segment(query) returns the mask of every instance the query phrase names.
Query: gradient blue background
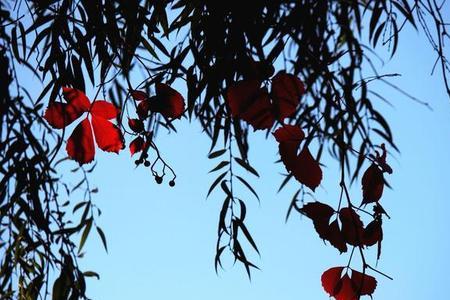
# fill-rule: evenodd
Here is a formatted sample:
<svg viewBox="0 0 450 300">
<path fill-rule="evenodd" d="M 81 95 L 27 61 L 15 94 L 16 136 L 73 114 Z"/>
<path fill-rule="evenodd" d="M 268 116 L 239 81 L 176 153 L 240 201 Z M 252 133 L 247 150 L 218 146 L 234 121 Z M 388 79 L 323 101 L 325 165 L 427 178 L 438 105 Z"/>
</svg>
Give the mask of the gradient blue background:
<svg viewBox="0 0 450 300">
<path fill-rule="evenodd" d="M 175 169 L 178 176 L 175 188 L 170 188 L 167 183 L 158 186 L 145 167 L 135 168 L 127 150 L 118 156 L 97 152 L 97 169 L 90 177 L 92 183 L 100 189 L 94 200 L 104 213 L 97 220 L 107 235 L 109 254 L 105 253 L 94 230 L 85 247 L 86 254 L 80 265 L 100 273 L 101 280 L 90 279 L 88 285 L 88 294 L 94 299 L 104 300 L 127 299 L 329 299 L 321 287 L 320 276 L 325 269 L 347 264 L 348 254 L 340 255 L 332 246 L 326 246 L 314 231 L 311 221 L 294 212 L 285 224 L 285 215 L 293 193 L 297 187 L 294 183 L 280 193 L 276 193 L 282 178 L 279 174 L 285 171 L 282 165 L 273 163 L 278 159 L 276 142 L 271 138 L 265 140 L 262 132 L 253 133 L 251 139 L 250 159 L 262 176 L 259 180 L 246 175 L 257 190 L 261 199 L 260 204 L 250 197 L 246 197 L 248 206 L 247 224 L 261 252 L 261 258 L 251 256 L 261 269 L 254 271 L 250 283 L 241 265 L 228 266 L 216 276 L 214 269 L 214 258 L 218 216 L 223 196 L 218 190 L 206 201 L 207 190 L 215 177 L 206 173 L 218 162 L 206 159 L 210 143 L 197 124 L 182 120 L 174 123 L 179 133 L 167 135 L 161 130 L 157 143 L 164 156 Z M 395 172 L 388 178 L 394 190 L 386 190 L 381 201 L 393 219 L 384 221 L 383 255 L 376 268 L 394 277 L 394 282 L 375 274 L 379 284 L 374 294 L 374 299 L 449 299 L 450 238 L 449 201 L 448 197 L 450 160 L 450 101 L 446 96 L 440 74 L 430 75 L 435 56 L 422 34 L 406 29 L 401 38 L 396 59 L 388 61 L 389 54 L 380 51 L 387 61 L 380 73 L 402 73 L 400 77 L 391 80 L 413 95 L 430 103 L 434 111 L 412 101 L 383 83 L 372 83 L 376 90 L 392 102 L 392 107 L 376 99 L 375 105 L 386 115 L 401 153 L 387 158 Z M 336 204 L 339 193 L 336 161 L 325 160 L 324 179 L 315 196 L 320 201 Z M 359 180 L 351 188 L 351 195 L 359 200 L 361 193 Z M 368 251 L 368 261 L 375 266 L 375 252 Z M 67 178 L 75 185 L 78 179 L 66 173 Z M 75 162 L 70 162 L 70 167 L 76 167 Z M 355 268 L 361 267 L 355 259 Z"/>
</svg>

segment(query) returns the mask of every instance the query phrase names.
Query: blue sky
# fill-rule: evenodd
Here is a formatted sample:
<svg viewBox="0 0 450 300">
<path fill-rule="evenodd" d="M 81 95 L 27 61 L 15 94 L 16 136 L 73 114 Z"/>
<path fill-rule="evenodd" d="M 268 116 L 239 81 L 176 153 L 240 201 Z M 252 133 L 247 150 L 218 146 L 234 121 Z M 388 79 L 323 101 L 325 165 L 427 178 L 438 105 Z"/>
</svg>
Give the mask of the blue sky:
<svg viewBox="0 0 450 300">
<path fill-rule="evenodd" d="M 157 143 L 164 156 L 177 172 L 176 187 L 170 188 L 167 183 L 157 186 L 148 169 L 141 167 L 136 169 L 128 151 L 123 151 L 119 156 L 97 152 L 97 168 L 90 178 L 93 185 L 100 189 L 94 200 L 104 213 L 97 221 L 107 235 L 109 254 L 104 251 L 94 231 L 85 246 L 86 256 L 81 262 L 82 267 L 100 273 L 101 280 L 89 279 L 88 292 L 93 299 L 262 299 L 329 299 L 321 287 L 320 276 L 328 268 L 347 264 L 348 254 L 339 255 L 334 247 L 326 246 L 314 231 L 311 221 L 294 213 L 286 224 L 285 216 L 291 197 L 297 186 L 294 182 L 284 191 L 276 193 L 282 178 L 279 174 L 285 171 L 282 165 L 273 163 L 278 159 L 276 142 L 272 139 L 264 140 L 264 133 L 258 132 L 251 136 L 250 158 L 262 177 L 258 179 L 245 175 L 259 192 L 261 203 L 248 196 L 247 224 L 261 252 L 261 257 L 254 260 L 261 270 L 253 271 L 251 283 L 241 265 L 228 266 L 216 276 L 214 269 L 214 258 L 218 216 L 223 196 L 219 191 L 206 200 L 207 189 L 215 177 L 206 173 L 217 163 L 206 158 L 210 143 L 197 124 L 182 120 L 175 123 L 179 133 L 167 135 L 161 130 Z M 429 76 L 435 58 L 423 35 L 407 29 L 401 40 L 396 58 L 383 66 L 381 73 L 402 73 L 400 77 L 391 80 L 418 98 L 430 103 L 434 111 L 412 101 L 386 85 L 374 83 L 376 90 L 391 100 L 393 108 L 379 101 L 374 105 L 381 108 L 390 123 L 401 153 L 387 157 L 395 172 L 388 178 L 394 190 L 385 190 L 382 201 L 392 218 L 384 222 L 384 235 L 382 256 L 377 268 L 393 277 L 394 282 L 375 274 L 379 285 L 374 294 L 374 299 L 448 299 L 448 293 L 450 260 L 447 256 L 450 252 L 448 183 L 450 164 L 450 103 L 439 75 Z M 315 196 L 319 201 L 333 204 L 337 203 L 339 191 L 336 161 L 325 160 L 324 181 Z M 361 193 L 359 181 L 351 187 L 351 194 L 359 198 Z M 375 252 L 369 251 L 368 260 L 375 265 Z M 75 184 L 77 179 L 68 177 Z"/>
<path fill-rule="evenodd" d="M 176 123 L 178 134 L 160 134 L 158 142 L 159 147 L 178 174 L 176 186 L 171 189 L 167 184 L 157 185 L 146 168 L 135 168 L 126 151 L 117 157 L 107 154 L 98 154 L 98 168 L 90 179 L 101 189 L 95 201 L 104 211 L 98 222 L 108 235 L 109 254 L 104 252 L 98 239 L 93 235 L 86 245 L 87 255 L 81 264 L 100 273 L 101 281 L 91 280 L 88 287 L 89 294 L 96 299 L 328 299 L 320 284 L 321 273 L 332 266 L 346 265 L 348 254 L 339 255 L 333 247 L 325 246 L 316 234 L 310 221 L 294 213 L 286 224 L 284 219 L 295 184 L 277 195 L 276 191 L 282 178 L 278 173 L 285 172 L 282 166 L 273 162 L 277 159 L 277 145 L 273 139 L 265 140 L 263 132 L 252 134 L 250 156 L 261 175 L 261 179 L 251 180 L 260 195 L 261 205 L 249 197 L 247 223 L 261 251 L 261 258 L 254 257 L 261 271 L 255 271 L 250 283 L 241 265 L 229 266 L 216 276 L 213 263 L 215 253 L 216 229 L 222 197 L 219 191 L 206 201 L 206 191 L 215 177 L 206 174 L 215 164 L 206 158 L 209 142 L 202 134 L 198 125 L 184 120 Z M 448 171 L 450 167 L 450 124 L 449 120 L 450 106 L 439 75 L 429 76 L 435 58 L 422 35 L 407 30 L 400 43 L 397 57 L 382 68 L 382 73 L 399 72 L 402 76 L 392 81 L 418 98 L 430 103 L 434 111 L 412 101 L 386 85 L 375 84 L 377 90 L 391 100 L 393 108 L 381 102 L 377 103 L 389 120 L 401 153 L 388 158 L 395 172 L 389 178 L 393 190 L 385 190 L 382 203 L 393 218 L 384 222 L 384 235 L 382 255 L 377 268 L 395 278 L 393 282 L 375 274 L 379 284 L 374 295 L 374 299 L 448 299 L 446 288 L 450 283 L 447 271 L 450 267 L 449 218 L 450 205 L 448 199 Z M 335 162 L 327 160 L 324 172 L 324 180 L 316 195 L 318 200 L 336 204 L 339 190 Z M 352 195 L 360 196 L 359 180 L 352 188 Z M 375 252 L 369 252 L 368 260 L 375 265 Z"/>
</svg>

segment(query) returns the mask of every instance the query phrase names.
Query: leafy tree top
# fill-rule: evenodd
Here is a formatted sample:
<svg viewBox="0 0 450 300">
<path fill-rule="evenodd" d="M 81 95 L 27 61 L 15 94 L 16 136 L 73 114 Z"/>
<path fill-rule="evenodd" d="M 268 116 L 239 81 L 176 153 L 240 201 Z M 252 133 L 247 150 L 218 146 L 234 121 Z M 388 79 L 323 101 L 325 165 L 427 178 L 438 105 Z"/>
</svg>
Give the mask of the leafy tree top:
<svg viewBox="0 0 450 300">
<path fill-rule="evenodd" d="M 443 18 L 444 6 L 435 1 L 378 0 L 364 1 L 177 1 L 21 0 L 0 2 L 0 65 L 1 137 L 0 158 L 2 162 L 0 196 L 1 247 L 5 255 L 1 258 L 0 287 L 5 299 L 35 299 L 52 297 L 56 299 L 85 299 L 85 277 L 98 276 L 95 272 L 81 272 L 77 262 L 89 233 L 94 227 L 107 249 L 106 236 L 95 221 L 101 212 L 91 199 L 96 190 L 90 188 L 88 174 L 94 170 L 96 145 L 100 150 L 118 153 L 127 146 L 137 165 L 147 167 L 158 185 L 168 178 L 170 187 L 175 185 L 176 171 L 164 158 L 164 151 L 157 146 L 157 130 L 176 131 L 177 120 L 182 117 L 199 123 L 211 141 L 208 157 L 219 162 L 210 172 L 217 174 L 206 194 L 220 188 L 225 196 L 219 216 L 215 266 L 218 271 L 224 251 L 229 251 L 245 268 L 249 277 L 256 264 L 248 259 L 248 251 L 260 252 L 246 224 L 246 200 L 239 197 L 236 186 L 240 185 L 259 199 L 256 189 L 234 171 L 241 168 L 258 177 L 257 167 L 251 164 L 248 138 L 252 131 L 263 130 L 270 142 L 278 144 L 280 159 L 288 172 L 279 189 L 289 183 L 298 185 L 287 214 L 294 210 L 311 219 L 320 238 L 326 240 L 340 252 L 350 252 L 348 266 L 329 268 L 322 276 L 323 289 L 336 300 L 355 299 L 374 293 L 376 285 L 375 275 L 388 276 L 365 260 L 364 250 L 376 244 L 380 258 L 383 234 L 382 223 L 388 214 L 380 203 L 388 174 L 393 172 L 388 163 L 388 150 L 398 150 L 388 123 L 375 104 L 385 98 L 371 89 L 371 82 L 380 81 L 395 87 L 389 80 L 398 74 L 380 74 L 374 60 L 380 46 L 385 46 L 394 57 L 404 26 L 411 26 L 424 32 L 437 58 L 435 67 L 440 66 L 444 86 L 450 96 L 448 80 L 450 66 L 444 54 L 444 45 L 448 40 L 448 21 Z M 303 203 L 302 195 L 314 192 L 326 174 L 321 168 L 323 151 L 339 161 L 341 174 L 338 181 L 341 197 L 337 208 L 318 202 Z M 74 171 L 83 174 L 83 180 L 71 191 L 58 175 L 60 148 L 79 165 Z M 38 98 L 29 97 L 27 85 L 16 71 L 18 64 L 27 67 L 44 85 Z M 78 189 L 84 190 L 85 199 L 72 206 L 60 198 Z M 352 181 L 361 185 L 361 195 L 350 195 L 347 186 Z M 185 95 L 172 88 L 175 82 L 186 84 Z M 359 254 L 362 259 L 362 266 L 352 266 L 352 256 Z M 64 130 L 71 123 L 78 124 L 67 139 Z M 50 285 L 50 269 L 58 271 L 57 279 Z M 141 82 L 135 82 L 135 73 L 143 73 Z M 77 245 L 73 238 L 79 233 L 81 238 Z M 86 95 L 92 85 L 95 95 Z M 370 166 L 361 174 L 365 161 Z M 310 149 L 311 144 L 317 145 L 313 154 Z M 243 239 L 251 248 L 244 249 Z M 155 152 L 155 160 L 148 156 Z"/>
</svg>

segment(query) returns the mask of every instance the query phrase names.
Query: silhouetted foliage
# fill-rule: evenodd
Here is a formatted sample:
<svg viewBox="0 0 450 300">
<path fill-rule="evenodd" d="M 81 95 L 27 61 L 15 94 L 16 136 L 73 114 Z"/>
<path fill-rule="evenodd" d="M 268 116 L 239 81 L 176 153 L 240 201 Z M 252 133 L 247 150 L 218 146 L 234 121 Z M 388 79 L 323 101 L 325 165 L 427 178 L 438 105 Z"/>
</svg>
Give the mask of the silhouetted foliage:
<svg viewBox="0 0 450 300">
<path fill-rule="evenodd" d="M 368 272 L 389 277 L 365 261 L 364 250 L 377 244 L 379 260 L 383 236 L 382 223 L 387 214 L 380 202 L 386 182 L 385 175 L 393 172 L 387 162 L 387 149 L 398 150 L 388 123 L 373 101 L 386 98 L 371 89 L 371 82 L 380 81 L 399 89 L 388 80 L 398 74 L 380 74 L 372 60 L 376 55 L 377 46 L 385 46 L 394 57 L 403 26 L 412 26 L 423 31 L 436 55 L 436 65 L 440 66 L 444 85 L 450 95 L 448 80 L 450 65 L 443 53 L 443 43 L 449 41 L 448 24 L 442 15 L 443 6 L 434 0 L 300 1 L 276 0 L 246 1 L 179 1 L 20 0 L 0 2 L 0 158 L 1 162 L 0 209 L 0 290 L 2 299 L 81 299 L 87 299 L 85 277 L 99 277 L 95 272 L 80 270 L 77 262 L 93 226 L 107 250 L 106 236 L 95 221 L 101 212 L 91 200 L 96 190 L 89 186 L 88 174 L 94 170 L 95 144 L 103 151 L 119 153 L 127 144 L 136 165 L 150 168 L 156 183 L 161 184 L 169 175 L 169 186 L 175 186 L 176 171 L 163 159 L 163 150 L 158 149 L 156 135 L 161 128 L 176 132 L 177 119 L 184 118 L 199 122 L 211 142 L 208 158 L 218 162 L 210 172 L 216 174 L 206 195 L 220 188 L 224 198 L 219 215 L 215 264 L 217 272 L 225 250 L 244 266 L 249 277 L 257 264 L 249 260 L 248 251 L 260 252 L 246 224 L 246 201 L 237 194 L 242 187 L 259 199 L 256 189 L 235 170 L 242 169 L 250 176 L 260 177 L 248 154 L 250 128 L 265 131 L 268 142 L 279 143 L 280 160 L 288 171 L 279 189 L 291 182 L 298 187 L 288 210 L 288 215 L 294 210 L 311 219 L 320 238 L 327 241 L 341 253 L 350 252 L 348 266 L 330 268 L 322 274 L 323 289 L 337 300 L 356 299 L 374 292 L 377 282 Z M 305 196 L 315 191 L 327 174 L 321 168 L 324 150 L 340 162 L 340 200 L 337 208 L 318 202 L 304 203 Z M 67 159 L 58 157 L 64 144 L 68 157 L 78 162 L 72 171 L 81 174 L 83 179 L 71 190 L 60 176 L 60 165 Z M 38 98 L 29 96 L 27 82 L 21 81 L 17 70 L 19 66 L 28 70 L 44 84 Z M 370 164 L 361 177 L 362 194 L 350 196 L 346 185 L 356 181 L 366 164 Z M 84 192 L 84 199 L 74 204 L 67 200 L 76 189 Z M 358 252 L 363 266 L 350 268 L 352 258 Z M 175 82 L 183 83 L 187 89 L 184 95 L 172 87 Z M 65 126 L 77 121 L 74 131 L 66 139 Z M 139 72 L 143 74 L 141 82 L 130 76 Z M 96 95 L 84 95 L 92 87 Z M 311 143 L 317 146 L 314 154 L 310 150 Z"/>
</svg>

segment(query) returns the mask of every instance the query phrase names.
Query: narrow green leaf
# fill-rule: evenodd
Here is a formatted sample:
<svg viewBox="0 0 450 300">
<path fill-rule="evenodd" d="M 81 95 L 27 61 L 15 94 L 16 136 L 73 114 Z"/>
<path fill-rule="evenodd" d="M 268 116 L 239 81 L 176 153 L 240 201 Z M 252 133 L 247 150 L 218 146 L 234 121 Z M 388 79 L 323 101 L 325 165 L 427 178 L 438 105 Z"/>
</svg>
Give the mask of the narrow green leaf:
<svg viewBox="0 0 450 300">
<path fill-rule="evenodd" d="M 230 162 L 228 161 L 221 161 L 218 165 L 208 172 L 211 173 L 217 171 L 221 169 L 230 164 Z"/>
<path fill-rule="evenodd" d="M 240 181 L 248 188 L 257 199 L 259 201 L 260 201 L 259 197 L 255 190 L 253 188 L 246 180 L 239 176 L 236 176 L 238 179 Z"/>
<path fill-rule="evenodd" d="M 105 235 L 103 231 L 100 227 L 96 226 L 96 228 L 97 232 L 101 239 L 106 252 L 108 252 L 107 243 Z"/>
<path fill-rule="evenodd" d="M 26 56 L 26 36 L 25 29 L 21 21 L 18 23 L 19 27 L 21 40 L 22 44 L 22 49 L 24 59 Z"/>
<path fill-rule="evenodd" d="M 279 193 L 290 180 L 293 176 L 293 174 L 291 173 L 286 175 L 285 176 L 285 177 L 279 188 L 277 192 Z"/>
<path fill-rule="evenodd" d="M 239 227 L 249 242 L 258 254 L 260 255 L 260 253 L 257 247 L 257 246 L 248 230 L 245 225 L 242 221 L 239 221 L 238 223 Z"/>
<path fill-rule="evenodd" d="M 82 234 L 82 236 L 80 240 L 78 253 L 80 253 L 86 241 L 91 229 L 93 220 L 92 218 L 91 218 L 87 220 L 84 230 Z"/>
<path fill-rule="evenodd" d="M 216 179 L 211 185 L 208 191 L 207 196 L 207 198 L 218 184 L 225 176 L 228 173 L 226 172 L 225 172 L 223 173 L 219 176 Z"/>
<path fill-rule="evenodd" d="M 141 36 L 141 41 L 146 50 L 155 58 L 159 61 L 161 61 L 160 60 L 156 52 L 150 44 L 145 37 Z"/>
<path fill-rule="evenodd" d="M 222 149 L 222 150 L 215 151 L 209 154 L 208 157 L 210 159 L 212 159 L 218 157 L 222 155 L 226 152 L 226 149 Z"/>
<path fill-rule="evenodd" d="M 253 174 L 259 178 L 260 177 L 257 171 L 247 163 L 243 160 L 237 157 L 234 158 L 236 162 L 248 171 Z"/>
<path fill-rule="evenodd" d="M 20 57 L 18 47 L 17 31 L 17 27 L 15 27 L 12 29 L 11 44 L 12 48 L 14 56 L 15 56 L 16 60 L 20 63 Z"/>
<path fill-rule="evenodd" d="M 100 279 L 100 277 L 98 273 L 91 271 L 87 271 L 83 272 L 83 275 L 87 277 L 97 277 L 95 278 Z"/>
<path fill-rule="evenodd" d="M 221 247 L 216 251 L 215 262 L 215 270 L 216 274 L 218 271 L 218 267 L 219 265 L 222 269 L 222 265 L 221 262 L 220 257 L 223 251 L 226 247 L 227 246 L 223 246 Z"/>
<path fill-rule="evenodd" d="M 221 183 L 221 187 L 223 191 L 227 194 L 228 197 L 233 198 L 233 196 L 228 186 L 227 185 L 225 180 L 224 179 Z"/>
</svg>

